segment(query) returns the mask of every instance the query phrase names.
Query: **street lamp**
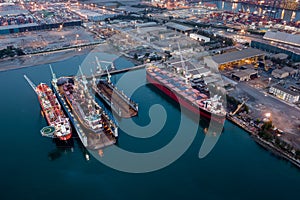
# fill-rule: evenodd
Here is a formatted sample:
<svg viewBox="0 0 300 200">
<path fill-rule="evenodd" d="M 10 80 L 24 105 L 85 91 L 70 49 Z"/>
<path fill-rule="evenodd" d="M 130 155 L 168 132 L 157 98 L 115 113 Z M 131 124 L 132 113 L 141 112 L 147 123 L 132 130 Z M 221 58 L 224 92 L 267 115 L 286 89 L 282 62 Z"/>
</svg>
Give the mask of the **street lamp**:
<svg viewBox="0 0 300 200">
<path fill-rule="evenodd" d="M 78 41 L 79 34 L 76 34 L 76 43 L 77 45 Z"/>
<path fill-rule="evenodd" d="M 271 115 L 271 113 L 267 112 L 269 113 L 265 113 L 265 117 L 269 119 L 270 119 Z"/>
</svg>

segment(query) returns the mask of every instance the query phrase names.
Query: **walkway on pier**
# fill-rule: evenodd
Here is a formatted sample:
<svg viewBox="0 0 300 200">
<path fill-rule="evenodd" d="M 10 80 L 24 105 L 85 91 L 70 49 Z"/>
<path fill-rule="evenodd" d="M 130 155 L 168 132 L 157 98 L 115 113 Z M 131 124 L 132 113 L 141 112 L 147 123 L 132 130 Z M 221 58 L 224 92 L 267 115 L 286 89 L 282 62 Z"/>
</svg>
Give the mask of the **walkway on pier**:
<svg viewBox="0 0 300 200">
<path fill-rule="evenodd" d="M 138 65 L 133 67 L 121 69 L 117 69 L 109 71 L 109 74 L 113 74 L 124 73 L 124 72 L 136 70 L 144 68 L 148 65 L 146 64 L 141 64 L 143 65 Z M 108 75 L 107 71 L 103 71 L 103 72 L 99 74 L 97 73 L 93 75 L 97 78 L 98 78 L 102 76 L 104 76 Z M 87 79 L 92 79 L 92 76 L 88 76 Z"/>
</svg>

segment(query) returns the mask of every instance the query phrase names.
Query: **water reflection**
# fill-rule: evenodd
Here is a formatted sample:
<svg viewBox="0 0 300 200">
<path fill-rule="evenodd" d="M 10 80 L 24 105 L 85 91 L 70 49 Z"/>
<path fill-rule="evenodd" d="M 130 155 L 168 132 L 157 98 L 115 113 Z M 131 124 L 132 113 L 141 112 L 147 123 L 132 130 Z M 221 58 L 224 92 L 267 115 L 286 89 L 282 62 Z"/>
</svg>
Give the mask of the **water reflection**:
<svg viewBox="0 0 300 200">
<path fill-rule="evenodd" d="M 292 13 L 291 20 L 289 21 L 294 21 L 296 17 L 296 12 L 294 10 Z"/>
<path fill-rule="evenodd" d="M 285 9 L 283 9 L 281 13 L 281 18 L 283 21 L 285 14 Z"/>
<path fill-rule="evenodd" d="M 272 7 L 262 6 L 252 5 L 245 3 L 236 3 L 221 1 L 210 1 L 210 3 L 215 3 L 219 9 L 231 11 L 236 11 L 240 10 L 245 12 L 246 11 L 257 14 L 261 16 L 266 14 L 266 15 L 282 19 L 288 21 L 296 21 L 300 20 L 300 15 L 299 11 L 288 10 L 286 9 L 281 9 L 277 8 L 273 9 Z"/>
<path fill-rule="evenodd" d="M 89 152 L 86 149 L 81 142 L 81 140 L 77 137 L 73 137 L 66 141 L 62 141 L 56 138 L 52 139 L 52 141 L 55 145 L 56 148 L 52 150 L 48 153 L 48 156 L 49 160 L 54 161 L 58 159 L 67 154 L 70 154 L 74 152 L 76 150 L 74 149 L 79 149 L 82 153 L 84 159 L 88 161 L 90 158 Z M 76 146 L 75 144 L 76 142 Z"/>
<path fill-rule="evenodd" d="M 74 152 L 74 142 L 73 138 L 70 138 L 70 139 L 66 141 L 62 141 L 56 138 L 52 139 L 52 141 L 55 145 L 56 148 L 48 153 L 48 156 L 49 160 L 55 160 L 61 157 L 63 154 L 70 153 Z"/>
<path fill-rule="evenodd" d="M 238 4 L 237 3 L 233 3 L 232 6 L 232 10 L 236 10 L 238 6 Z"/>
</svg>

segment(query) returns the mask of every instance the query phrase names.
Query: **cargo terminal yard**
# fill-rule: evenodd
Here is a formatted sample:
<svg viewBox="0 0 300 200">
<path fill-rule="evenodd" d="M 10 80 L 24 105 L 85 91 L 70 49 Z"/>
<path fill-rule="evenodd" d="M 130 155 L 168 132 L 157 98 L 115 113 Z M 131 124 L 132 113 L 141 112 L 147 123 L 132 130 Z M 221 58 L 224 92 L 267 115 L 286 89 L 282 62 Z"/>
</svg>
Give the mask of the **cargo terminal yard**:
<svg viewBox="0 0 300 200">
<path fill-rule="evenodd" d="M 67 27 L 60 30 L 34 31 L 25 33 L 19 33 L 11 35 L 4 35 L 0 36 L 1 40 L 0 41 L 1 46 L 14 46 L 22 49 L 26 53 L 31 53 L 35 52 L 48 50 L 57 49 L 64 47 L 68 47 L 76 45 L 85 44 L 91 43 L 96 41 L 93 34 L 85 31 L 82 27 L 77 27 L 73 28 Z"/>
</svg>

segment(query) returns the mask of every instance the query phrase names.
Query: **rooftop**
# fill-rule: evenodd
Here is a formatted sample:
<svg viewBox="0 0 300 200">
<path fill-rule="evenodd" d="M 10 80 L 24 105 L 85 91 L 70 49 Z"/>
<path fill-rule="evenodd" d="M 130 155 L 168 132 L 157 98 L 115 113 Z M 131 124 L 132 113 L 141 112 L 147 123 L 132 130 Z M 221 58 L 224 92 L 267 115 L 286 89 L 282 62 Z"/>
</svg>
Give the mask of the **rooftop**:
<svg viewBox="0 0 300 200">
<path fill-rule="evenodd" d="M 28 23 L 26 24 L 13 25 L 1 26 L 0 25 L 0 30 L 5 30 L 9 29 L 22 28 L 30 27 L 34 26 L 38 26 L 38 24 L 36 23 Z"/>
<path fill-rule="evenodd" d="M 183 25 L 172 22 L 169 22 L 165 24 L 168 28 L 169 27 L 173 28 L 177 30 L 184 31 L 184 32 L 186 31 L 190 31 L 194 29 L 193 27 Z"/>
<path fill-rule="evenodd" d="M 284 92 L 293 96 L 299 96 L 300 94 L 296 92 L 290 90 L 282 87 L 278 85 L 273 85 L 272 87 L 279 90 Z"/>
<path fill-rule="evenodd" d="M 218 55 L 212 56 L 213 61 L 219 64 L 223 64 L 240 60 L 250 58 L 252 57 L 265 55 L 266 54 L 262 51 L 257 49 L 252 48 L 248 48 L 240 51 L 231 52 Z"/>
<path fill-rule="evenodd" d="M 297 46 L 300 46 L 300 35 L 293 34 L 282 32 L 276 31 L 278 32 L 269 31 L 267 32 L 266 32 L 263 38 L 269 40 L 280 42 Z"/>
<path fill-rule="evenodd" d="M 240 77 L 247 77 L 251 75 L 259 73 L 256 71 L 258 70 L 250 69 L 245 69 L 247 70 L 242 70 L 238 71 L 233 74 L 234 76 L 242 78 Z"/>
</svg>

